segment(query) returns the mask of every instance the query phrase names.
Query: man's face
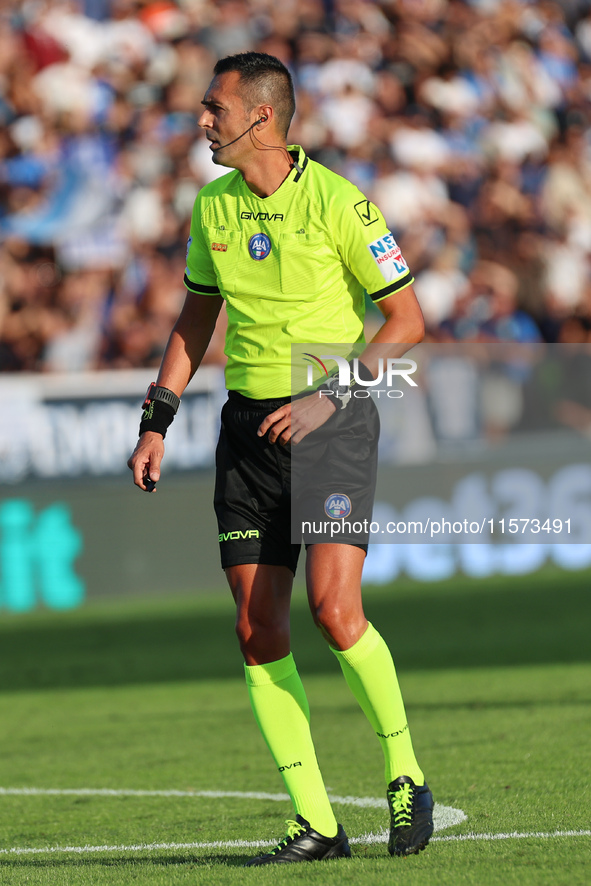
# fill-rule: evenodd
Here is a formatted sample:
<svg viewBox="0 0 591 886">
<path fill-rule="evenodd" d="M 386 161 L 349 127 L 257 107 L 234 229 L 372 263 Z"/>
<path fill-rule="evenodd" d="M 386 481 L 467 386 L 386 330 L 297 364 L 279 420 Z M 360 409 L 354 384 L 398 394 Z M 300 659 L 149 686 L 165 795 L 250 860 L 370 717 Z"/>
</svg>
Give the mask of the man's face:
<svg viewBox="0 0 591 886">
<path fill-rule="evenodd" d="M 197 123 L 203 128 L 210 143 L 213 162 L 219 165 L 236 168 L 250 148 L 250 140 L 247 134 L 228 147 L 222 147 L 242 135 L 256 118 L 254 112 L 246 113 L 239 91 L 240 73 L 231 71 L 214 77 L 206 93 L 202 103 L 206 107 Z"/>
</svg>

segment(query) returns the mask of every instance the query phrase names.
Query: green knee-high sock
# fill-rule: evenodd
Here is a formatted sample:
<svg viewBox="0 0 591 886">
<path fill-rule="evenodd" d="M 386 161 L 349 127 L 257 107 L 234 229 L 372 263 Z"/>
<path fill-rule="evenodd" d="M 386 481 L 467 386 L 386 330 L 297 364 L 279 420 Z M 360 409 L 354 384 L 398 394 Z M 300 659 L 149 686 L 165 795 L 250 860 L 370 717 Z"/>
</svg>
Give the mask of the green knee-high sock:
<svg viewBox="0 0 591 886">
<path fill-rule="evenodd" d="M 304 689 L 291 653 L 287 657 L 267 664 L 252 666 L 245 665 L 246 680 L 252 708 L 259 727 L 280 772 L 295 809 L 317 831 L 327 837 L 335 837 L 338 827 L 326 791 L 318 765 L 309 727 L 309 708 Z"/>
<path fill-rule="evenodd" d="M 402 775 L 410 776 L 417 785 L 424 784 L 424 776 L 415 758 L 401 694 L 392 657 L 386 643 L 370 623 L 365 633 L 351 648 L 343 651 L 332 649 L 338 660 L 348 685 L 364 712 L 381 743 L 385 760 L 385 775 L 387 783 Z"/>
</svg>

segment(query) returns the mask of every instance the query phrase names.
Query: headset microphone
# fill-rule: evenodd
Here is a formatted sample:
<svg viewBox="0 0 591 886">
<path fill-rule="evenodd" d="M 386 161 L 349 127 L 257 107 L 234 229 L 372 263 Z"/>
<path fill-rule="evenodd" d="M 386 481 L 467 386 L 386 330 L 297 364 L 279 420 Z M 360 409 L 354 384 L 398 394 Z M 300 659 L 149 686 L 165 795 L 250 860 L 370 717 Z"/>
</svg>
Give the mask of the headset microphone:
<svg viewBox="0 0 591 886">
<path fill-rule="evenodd" d="M 218 151 L 233 144 L 242 138 L 256 126 L 263 122 L 266 122 L 268 118 L 263 115 L 252 124 L 240 135 L 236 138 L 230 142 L 226 144 L 211 149 L 213 154 Z"/>
</svg>

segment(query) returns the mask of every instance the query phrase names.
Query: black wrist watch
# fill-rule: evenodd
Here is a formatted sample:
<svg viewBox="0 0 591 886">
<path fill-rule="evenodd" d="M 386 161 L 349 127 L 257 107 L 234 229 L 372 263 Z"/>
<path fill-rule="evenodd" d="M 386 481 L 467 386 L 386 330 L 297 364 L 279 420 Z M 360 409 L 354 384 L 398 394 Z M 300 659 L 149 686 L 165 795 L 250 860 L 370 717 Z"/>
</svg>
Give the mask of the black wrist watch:
<svg viewBox="0 0 591 886">
<path fill-rule="evenodd" d="M 161 401 L 166 403 L 172 407 L 175 414 L 178 410 L 181 400 L 174 392 L 165 387 L 159 386 L 153 382 L 149 387 L 142 407 L 145 411 L 153 401 Z"/>
<path fill-rule="evenodd" d="M 332 401 L 338 409 L 345 409 L 351 397 L 351 389 L 350 385 L 340 385 L 338 376 L 333 376 L 328 378 L 326 382 L 317 390 L 322 391 L 332 391 L 335 396 Z"/>
</svg>

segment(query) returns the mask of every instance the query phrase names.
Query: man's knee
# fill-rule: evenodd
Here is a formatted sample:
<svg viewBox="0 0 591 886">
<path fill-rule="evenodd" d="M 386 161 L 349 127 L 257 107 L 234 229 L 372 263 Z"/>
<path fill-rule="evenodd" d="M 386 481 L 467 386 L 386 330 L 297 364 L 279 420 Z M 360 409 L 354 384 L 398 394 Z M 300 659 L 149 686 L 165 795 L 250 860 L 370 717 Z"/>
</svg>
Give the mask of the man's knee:
<svg viewBox="0 0 591 886">
<path fill-rule="evenodd" d="M 242 566 L 230 567 L 225 571 L 237 606 L 237 614 L 235 627 L 242 651 L 248 663 L 256 663 L 278 659 L 287 654 L 289 650 L 289 613 L 292 579 L 292 572 L 286 568 L 266 565 L 247 564 Z"/>
<path fill-rule="evenodd" d="M 311 611 L 314 622 L 327 642 L 336 649 L 346 649 L 353 645 L 362 635 L 367 627 L 367 621 L 360 605 L 348 605 L 336 599 L 329 601 L 325 600 L 317 604 L 311 604 Z"/>
<path fill-rule="evenodd" d="M 331 633 L 332 630 L 337 629 L 346 616 L 341 606 L 338 601 L 328 601 L 324 600 L 316 604 L 312 604 L 311 608 L 311 612 L 315 625 L 324 633 Z"/>
<path fill-rule="evenodd" d="M 241 648 L 246 648 L 250 645 L 254 644 L 258 646 L 271 643 L 274 637 L 285 632 L 289 632 L 289 625 L 284 616 L 278 613 L 254 611 L 246 607 L 239 607 L 236 618 L 235 629 Z"/>
</svg>

